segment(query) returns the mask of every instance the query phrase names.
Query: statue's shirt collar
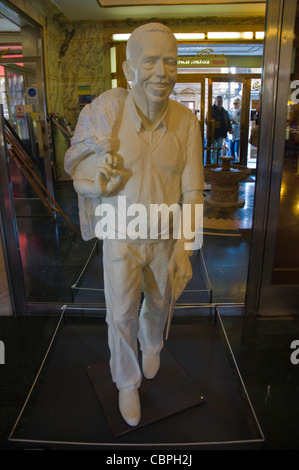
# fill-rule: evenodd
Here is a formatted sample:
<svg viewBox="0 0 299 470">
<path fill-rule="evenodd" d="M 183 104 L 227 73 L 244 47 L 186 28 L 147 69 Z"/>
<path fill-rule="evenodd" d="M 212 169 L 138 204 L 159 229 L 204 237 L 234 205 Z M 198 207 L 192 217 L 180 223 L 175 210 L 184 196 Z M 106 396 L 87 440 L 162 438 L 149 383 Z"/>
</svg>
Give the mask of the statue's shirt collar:
<svg viewBox="0 0 299 470">
<path fill-rule="evenodd" d="M 137 133 L 140 133 L 147 128 L 146 127 L 143 122 L 141 117 L 137 110 L 135 102 L 132 93 L 130 93 L 126 99 L 125 112 L 125 116 L 129 117 Z M 159 128 L 163 129 L 165 133 L 167 131 L 167 127 L 169 120 L 169 103 L 168 103 L 165 111 L 161 119 L 157 122 L 155 128 L 152 130 L 154 131 Z"/>
</svg>

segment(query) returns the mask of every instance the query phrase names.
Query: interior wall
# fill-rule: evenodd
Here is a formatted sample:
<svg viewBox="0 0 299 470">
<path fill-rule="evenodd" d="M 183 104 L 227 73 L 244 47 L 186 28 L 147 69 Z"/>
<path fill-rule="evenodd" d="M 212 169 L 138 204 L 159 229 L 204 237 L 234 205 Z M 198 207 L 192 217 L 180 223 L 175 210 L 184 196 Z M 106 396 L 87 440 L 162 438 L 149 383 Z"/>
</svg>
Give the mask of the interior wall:
<svg viewBox="0 0 299 470">
<path fill-rule="evenodd" d="M 61 74 L 62 104 L 65 118 L 69 120 L 71 124 L 75 124 L 81 108 L 79 105 L 79 87 L 83 86 L 87 87 L 86 95 L 90 94 L 91 98 L 97 96 L 107 89 L 111 87 L 110 72 L 109 43 L 104 34 L 103 26 L 101 23 L 81 22 L 73 24 L 67 23 L 61 25 L 61 36 L 64 40 L 60 50 L 61 70 Z"/>
</svg>

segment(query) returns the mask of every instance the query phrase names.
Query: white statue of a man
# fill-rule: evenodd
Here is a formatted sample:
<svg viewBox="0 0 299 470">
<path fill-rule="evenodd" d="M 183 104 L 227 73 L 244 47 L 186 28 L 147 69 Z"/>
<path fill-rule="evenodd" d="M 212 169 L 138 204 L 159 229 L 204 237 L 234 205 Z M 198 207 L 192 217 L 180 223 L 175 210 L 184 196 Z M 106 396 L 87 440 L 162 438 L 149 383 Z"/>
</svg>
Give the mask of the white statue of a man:
<svg viewBox="0 0 299 470">
<path fill-rule="evenodd" d="M 150 215 L 150 206 L 154 204 L 170 206 L 174 204 L 201 204 L 204 185 L 203 179 L 201 134 L 196 116 L 182 104 L 169 99 L 177 79 L 177 45 L 175 37 L 167 27 L 158 23 L 149 23 L 135 29 L 127 42 L 127 57 L 123 69 L 131 91 L 118 88 L 106 92 L 84 108 L 80 115 L 71 146 L 66 155 L 65 164 L 66 171 L 72 175 L 79 200 L 81 230 L 84 240 L 93 237 L 96 222 L 95 209 L 99 203 L 108 203 L 113 206 L 117 220 L 122 220 L 118 203 L 120 196 L 126 196 L 126 208 L 139 203 Z M 104 238 L 103 246 L 104 285 L 110 354 L 110 366 L 112 377 L 119 391 L 119 409 L 126 422 L 133 427 L 140 423 L 141 409 L 138 390 L 143 376 L 151 379 L 157 374 L 160 364 L 160 352 L 163 346 L 163 334 L 167 318 L 171 293 L 177 299 L 193 274 L 189 258 L 192 252 L 185 250 L 185 240 L 183 236 L 169 239 L 151 238 L 150 219 L 137 238 L 123 235 L 123 227 L 117 226 L 114 239 Z M 137 348 L 138 340 L 142 354 L 142 373 L 138 360 Z M 143 289 L 144 299 L 139 315 L 140 298 Z"/>
</svg>

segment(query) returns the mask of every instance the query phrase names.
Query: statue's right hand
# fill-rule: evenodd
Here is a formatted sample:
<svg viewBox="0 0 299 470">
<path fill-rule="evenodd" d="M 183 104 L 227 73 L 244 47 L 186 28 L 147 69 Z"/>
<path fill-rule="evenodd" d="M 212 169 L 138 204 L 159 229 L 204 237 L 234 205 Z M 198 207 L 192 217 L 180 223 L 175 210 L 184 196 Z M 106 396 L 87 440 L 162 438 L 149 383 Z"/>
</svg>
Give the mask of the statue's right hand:
<svg viewBox="0 0 299 470">
<path fill-rule="evenodd" d="M 114 168 L 117 168 L 118 164 L 119 166 L 120 161 L 118 156 L 114 154 L 108 153 L 104 155 L 105 159 L 105 162 L 109 164 L 108 165 Z"/>
<path fill-rule="evenodd" d="M 114 168 L 106 162 L 96 168 L 94 184 L 96 189 L 100 192 L 102 196 L 108 196 L 115 192 L 119 187 L 123 180 L 121 171 Z"/>
</svg>

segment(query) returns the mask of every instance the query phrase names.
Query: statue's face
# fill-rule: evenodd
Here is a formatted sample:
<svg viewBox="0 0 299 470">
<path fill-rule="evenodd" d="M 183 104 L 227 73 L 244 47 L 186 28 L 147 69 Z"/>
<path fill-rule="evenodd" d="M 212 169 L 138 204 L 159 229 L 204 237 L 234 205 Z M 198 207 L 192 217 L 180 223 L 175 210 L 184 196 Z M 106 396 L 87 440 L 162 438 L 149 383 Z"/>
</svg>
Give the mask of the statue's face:
<svg viewBox="0 0 299 470">
<path fill-rule="evenodd" d="M 134 95 L 139 97 L 139 99 L 145 99 L 150 103 L 162 104 L 167 101 L 168 97 L 172 92 L 176 82 L 177 74 L 177 47 L 175 39 L 166 34 L 159 32 L 153 33 L 145 33 L 142 37 L 135 51 L 135 56 L 131 59 L 130 64 L 132 83 L 132 88 Z"/>
</svg>

